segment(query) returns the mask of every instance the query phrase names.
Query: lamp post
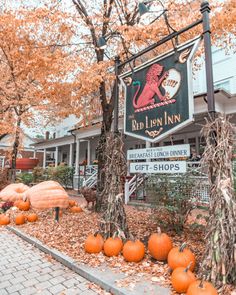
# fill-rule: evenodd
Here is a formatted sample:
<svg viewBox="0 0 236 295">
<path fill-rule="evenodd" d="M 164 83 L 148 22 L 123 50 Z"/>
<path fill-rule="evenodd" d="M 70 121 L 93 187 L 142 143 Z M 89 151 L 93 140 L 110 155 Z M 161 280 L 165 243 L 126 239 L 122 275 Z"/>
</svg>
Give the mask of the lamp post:
<svg viewBox="0 0 236 295">
<path fill-rule="evenodd" d="M 115 95 L 114 112 L 114 131 L 117 135 L 119 132 L 119 77 L 118 79 L 119 69 L 120 60 L 119 56 L 116 56 L 115 59 Z"/>
<path fill-rule="evenodd" d="M 205 66 L 206 72 L 207 92 L 207 98 L 208 110 L 209 114 L 215 114 L 215 103 L 214 94 L 213 73 L 212 61 L 211 44 L 211 34 L 209 16 L 210 10 L 209 2 L 204 0 L 201 4 L 201 8 L 200 10 L 202 14 L 203 22 L 203 33 L 205 52 Z"/>
</svg>

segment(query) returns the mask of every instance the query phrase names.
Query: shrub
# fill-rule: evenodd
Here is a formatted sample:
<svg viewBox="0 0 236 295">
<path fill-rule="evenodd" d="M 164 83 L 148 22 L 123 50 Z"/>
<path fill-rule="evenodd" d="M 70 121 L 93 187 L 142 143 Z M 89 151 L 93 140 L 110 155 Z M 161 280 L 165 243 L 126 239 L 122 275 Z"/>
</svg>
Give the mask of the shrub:
<svg viewBox="0 0 236 295">
<path fill-rule="evenodd" d="M 28 185 L 33 182 L 33 174 L 31 173 L 22 173 L 17 175 L 17 180 L 27 185 Z"/>
<path fill-rule="evenodd" d="M 74 168 L 69 166 L 61 165 L 60 165 L 56 167 L 49 167 L 47 170 L 48 175 L 47 178 L 49 180 L 54 180 L 58 182 L 67 189 L 69 186 L 73 186 L 73 182 Z"/>
<path fill-rule="evenodd" d="M 45 169 L 41 167 L 35 167 L 33 170 L 33 182 L 35 183 L 46 180 L 45 177 L 46 179 L 45 174 Z"/>
<path fill-rule="evenodd" d="M 180 177 L 170 178 L 169 176 L 162 174 L 164 175 L 153 176 L 149 176 L 147 183 L 147 191 L 148 201 L 156 207 L 160 211 L 163 213 L 163 217 L 160 221 L 164 227 L 169 227 L 177 232 L 182 231 L 186 220 L 187 220 L 188 215 L 194 207 L 196 207 L 191 197 L 194 190 L 195 183 L 191 179 L 188 174 L 184 174 Z"/>
</svg>

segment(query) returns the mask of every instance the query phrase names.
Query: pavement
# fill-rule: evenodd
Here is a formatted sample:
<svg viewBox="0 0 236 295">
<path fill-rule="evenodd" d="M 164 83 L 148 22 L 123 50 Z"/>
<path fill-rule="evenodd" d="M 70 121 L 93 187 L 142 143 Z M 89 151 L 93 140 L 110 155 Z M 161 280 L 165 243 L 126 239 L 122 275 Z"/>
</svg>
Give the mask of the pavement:
<svg viewBox="0 0 236 295">
<path fill-rule="evenodd" d="M 8 226 L 7 228 L 0 228 L 0 295 L 24 295 L 39 294 L 46 295 L 50 294 L 63 295 L 74 295 L 78 294 L 85 295 L 103 294 L 126 295 L 170 295 L 170 290 L 160 286 L 155 283 L 142 279 L 134 283 L 131 289 L 130 286 L 118 286 L 116 281 L 121 281 L 126 279 L 125 273 L 119 272 L 115 272 L 104 265 L 100 267 L 93 268 L 83 264 L 79 264 L 70 257 L 54 249 L 48 247 L 36 239 L 27 235 L 18 228 Z M 101 289 L 94 287 L 91 282 L 102 288 L 108 292 L 101 293 Z"/>
<path fill-rule="evenodd" d="M 53 259 L 52 259 L 38 249 L 23 240 L 7 230 L 0 228 L 0 295 L 32 295 L 39 294 L 46 295 L 57 294 L 74 295 L 78 294 L 85 295 L 94 295 L 99 293 L 90 289 L 89 286 L 90 282 L 83 277 Z"/>
</svg>

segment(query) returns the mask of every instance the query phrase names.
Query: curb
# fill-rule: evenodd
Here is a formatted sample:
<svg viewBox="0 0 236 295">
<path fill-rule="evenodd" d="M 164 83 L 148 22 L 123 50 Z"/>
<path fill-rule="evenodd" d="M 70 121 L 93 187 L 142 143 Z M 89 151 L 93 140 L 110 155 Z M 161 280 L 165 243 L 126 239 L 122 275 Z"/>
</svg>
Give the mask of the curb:
<svg viewBox="0 0 236 295">
<path fill-rule="evenodd" d="M 42 251 L 47 254 L 49 254 L 57 261 L 61 263 L 65 266 L 78 274 L 88 280 L 98 285 L 108 292 L 110 292 L 115 295 L 127 295 L 128 293 L 122 291 L 118 288 L 114 286 L 110 285 L 105 281 L 92 274 L 82 265 L 78 265 L 75 260 L 74 260 L 70 257 L 64 254 L 41 243 L 38 239 L 30 237 L 30 236 L 15 228 L 10 226 L 6 226 L 7 229 L 15 234 L 27 242 L 31 244 Z"/>
</svg>

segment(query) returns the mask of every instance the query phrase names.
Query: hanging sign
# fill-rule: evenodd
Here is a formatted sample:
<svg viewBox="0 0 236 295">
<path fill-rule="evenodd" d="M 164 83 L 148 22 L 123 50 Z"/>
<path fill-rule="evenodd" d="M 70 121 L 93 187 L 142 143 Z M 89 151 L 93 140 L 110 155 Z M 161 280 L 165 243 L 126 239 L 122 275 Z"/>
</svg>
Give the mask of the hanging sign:
<svg viewBox="0 0 236 295">
<path fill-rule="evenodd" d="M 179 145 L 175 145 L 159 147 L 148 148 L 142 149 L 128 150 L 127 153 L 127 160 L 136 160 L 151 159 L 172 158 L 178 158 L 178 157 L 182 158 L 189 157 L 190 155 L 190 145 L 188 144 L 183 144 Z"/>
<path fill-rule="evenodd" d="M 131 71 L 123 74 L 119 77 L 125 89 L 125 96 L 124 133 L 134 137 L 152 142 L 156 142 L 182 128 L 193 121 L 193 106 L 192 73 L 191 62 L 199 42 L 199 38 L 180 46 L 173 50 L 155 58 L 135 68 Z"/>
<path fill-rule="evenodd" d="M 186 173 L 187 169 L 187 166 L 186 161 L 158 161 L 156 162 L 144 162 L 134 163 L 130 163 L 130 173 L 154 173 L 167 174 Z"/>
</svg>

